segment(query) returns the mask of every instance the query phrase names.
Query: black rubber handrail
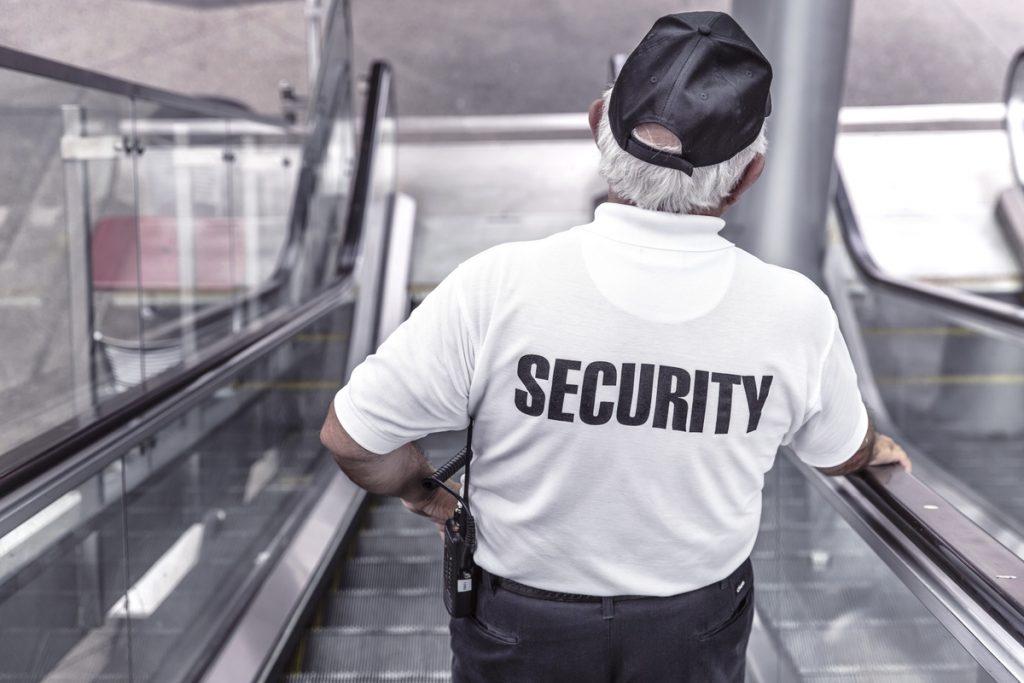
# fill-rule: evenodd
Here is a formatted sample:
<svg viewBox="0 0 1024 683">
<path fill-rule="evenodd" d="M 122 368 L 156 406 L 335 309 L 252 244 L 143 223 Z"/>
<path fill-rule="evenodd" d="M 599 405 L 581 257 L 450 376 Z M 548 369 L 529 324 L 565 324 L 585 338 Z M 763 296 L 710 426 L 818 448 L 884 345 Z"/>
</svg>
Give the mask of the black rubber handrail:
<svg viewBox="0 0 1024 683">
<path fill-rule="evenodd" d="M 98 471 L 134 443 L 141 441 L 163 428 L 161 423 L 192 410 L 232 377 L 324 316 L 344 305 L 354 286 L 352 278 L 343 278 L 297 307 L 281 311 L 240 350 L 231 354 L 216 366 L 181 388 L 167 391 L 164 402 L 157 404 L 147 395 L 145 408 L 139 400 L 134 403 L 134 418 L 111 432 L 113 439 L 89 443 L 93 452 L 85 454 L 66 468 L 52 468 L 42 476 L 34 477 L 30 485 L 15 497 L 3 500 L 8 491 L 0 487 L 0 521 L 8 525 L 28 518 L 51 499 L 65 491 L 69 481 L 80 479 L 83 470 Z M 262 562 L 248 569 L 232 599 L 220 612 L 224 617 L 214 632 L 205 632 L 203 650 L 187 671 L 169 665 L 160 671 L 168 671 L 178 680 L 198 680 L 200 674 L 209 664 L 224 636 L 237 622 L 253 593 L 265 578 L 274 562 Z M 292 512 L 266 549 L 280 549 L 302 519 L 314 499 L 307 497 Z M 351 197 L 365 204 L 372 187 L 369 182 L 353 187 Z M 371 146 L 369 153 L 358 160 L 359 169 L 373 162 L 376 150 Z M 357 233 L 364 234 L 368 226 L 359 223 Z M 385 65 L 377 73 L 390 73 L 390 68 Z M 378 122 L 371 120 L 367 124 L 376 128 Z"/>
<path fill-rule="evenodd" d="M 938 565 L 1024 646 L 1024 561 L 979 527 L 962 512 L 940 496 L 919 479 L 896 466 L 870 469 L 849 478 L 855 487 Z"/>
<path fill-rule="evenodd" d="M 950 504 L 919 479 L 894 466 L 886 468 L 870 468 L 847 478 L 889 519 L 899 527 L 961 587 L 970 594 L 1020 642 L 1024 645 L 1024 561 L 979 527 L 962 512 Z M 883 271 L 872 258 L 862 235 L 840 172 L 835 168 L 834 199 L 840 233 L 851 261 L 860 276 L 872 286 L 899 297 L 945 311 L 953 316 L 1024 339 L 1024 309 L 969 293 L 896 278 Z M 883 421 L 877 425 L 884 432 L 891 426 Z"/>
<path fill-rule="evenodd" d="M 887 273 L 878 266 L 867 247 L 851 204 L 841 172 L 836 166 L 834 170 L 834 202 L 841 234 L 852 263 L 862 277 L 873 286 L 919 303 L 941 309 L 951 314 L 987 327 L 1009 332 L 1015 336 L 1024 335 L 1024 308 L 998 301 L 965 291 L 897 278 Z"/>
<path fill-rule="evenodd" d="M 356 171 L 351 205 L 345 237 L 339 246 L 336 269 L 339 275 L 350 273 L 355 266 L 357 247 L 361 240 L 373 177 L 374 159 L 381 134 L 380 127 L 392 106 L 392 69 L 388 63 L 376 60 L 371 67 L 369 85 L 360 143 L 360 160 L 366 159 L 366 163 L 361 162 Z"/>
<path fill-rule="evenodd" d="M 284 307 L 274 315 L 261 319 L 260 326 L 229 338 L 208 348 L 208 353 L 197 362 L 165 377 L 161 376 L 129 390 L 110 403 L 96 407 L 92 411 L 77 416 L 6 452 L 0 464 L 0 498 L 11 493 L 27 482 L 68 459 L 93 443 L 107 436 L 188 386 L 207 373 L 227 363 L 230 359 L 283 326 L 293 317 L 293 310 Z"/>
<path fill-rule="evenodd" d="M 292 128 L 292 124 L 286 119 L 257 113 L 243 107 L 174 92 L 119 78 L 6 47 L 0 46 L 0 68 L 58 81 L 129 98 L 143 100 L 212 118 L 241 119 L 287 129 Z"/>
<path fill-rule="evenodd" d="M 1010 149 L 1011 163 L 1016 181 L 1019 187 L 1024 187 L 1024 49 L 1020 49 L 1012 58 L 1004 86 L 1004 101 L 1006 109 L 1005 122 L 1005 128 Z"/>
</svg>

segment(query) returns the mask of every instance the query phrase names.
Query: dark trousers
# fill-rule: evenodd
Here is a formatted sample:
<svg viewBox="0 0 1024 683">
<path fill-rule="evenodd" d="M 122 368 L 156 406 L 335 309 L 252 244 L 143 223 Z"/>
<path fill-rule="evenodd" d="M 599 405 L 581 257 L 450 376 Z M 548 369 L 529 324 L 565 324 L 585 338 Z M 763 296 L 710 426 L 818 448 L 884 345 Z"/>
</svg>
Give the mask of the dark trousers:
<svg viewBox="0 0 1024 683">
<path fill-rule="evenodd" d="M 495 585 L 485 576 L 477 598 L 476 616 L 450 621 L 453 683 L 638 682 L 744 683 L 745 654 L 753 619 L 753 574 L 749 558 L 726 579 L 696 590 L 669 597 L 618 597 L 586 602 L 561 601 L 529 597 Z"/>
</svg>

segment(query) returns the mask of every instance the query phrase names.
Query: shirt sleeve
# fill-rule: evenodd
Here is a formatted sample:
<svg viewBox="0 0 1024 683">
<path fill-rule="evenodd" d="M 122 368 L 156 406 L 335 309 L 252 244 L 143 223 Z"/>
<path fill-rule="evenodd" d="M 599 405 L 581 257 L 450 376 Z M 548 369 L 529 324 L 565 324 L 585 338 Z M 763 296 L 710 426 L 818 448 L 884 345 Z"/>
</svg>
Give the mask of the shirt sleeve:
<svg viewBox="0 0 1024 683">
<path fill-rule="evenodd" d="M 868 415 L 859 390 L 855 370 L 847 346 L 833 316 L 834 330 L 830 346 L 823 361 L 817 385 L 802 423 L 784 440 L 805 463 L 816 467 L 833 467 L 850 459 L 862 444 L 868 428 Z"/>
<path fill-rule="evenodd" d="M 388 453 L 405 444 L 435 432 L 463 429 L 469 424 L 468 402 L 476 345 L 461 299 L 464 289 L 473 285 L 467 281 L 465 266 L 460 266 L 434 289 L 412 313 L 380 346 L 378 350 L 353 370 L 350 380 L 335 396 L 334 403 L 336 414 L 347 433 L 366 450 L 379 454 Z"/>
</svg>

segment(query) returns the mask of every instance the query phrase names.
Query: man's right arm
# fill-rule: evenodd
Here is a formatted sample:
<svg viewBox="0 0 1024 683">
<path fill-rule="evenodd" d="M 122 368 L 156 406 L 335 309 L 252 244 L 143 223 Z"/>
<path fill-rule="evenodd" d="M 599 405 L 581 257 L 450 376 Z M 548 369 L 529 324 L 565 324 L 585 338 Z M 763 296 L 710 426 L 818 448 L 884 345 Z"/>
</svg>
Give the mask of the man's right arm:
<svg viewBox="0 0 1024 683">
<path fill-rule="evenodd" d="M 868 427 L 864 438 L 858 450 L 846 461 L 834 466 L 828 467 L 817 467 L 819 471 L 830 476 L 841 476 L 853 473 L 867 466 L 871 458 L 876 440 L 876 434 L 873 423 L 869 415 Z"/>
<path fill-rule="evenodd" d="M 829 476 L 841 476 L 850 474 L 870 466 L 898 463 L 909 473 L 911 469 L 911 463 L 905 451 L 889 437 L 876 432 L 873 423 L 869 416 L 868 426 L 864 439 L 856 452 L 849 459 L 844 462 L 832 467 L 817 467 L 819 471 Z"/>
<path fill-rule="evenodd" d="M 820 374 L 816 379 L 816 389 L 811 398 L 812 411 L 786 441 L 803 461 L 829 476 L 842 476 L 861 470 L 868 466 L 899 463 L 909 472 L 910 466 L 909 459 L 904 451 L 887 436 L 877 433 L 862 399 L 853 362 L 833 313 L 830 312 L 833 333 L 831 343 L 822 362 Z"/>
</svg>

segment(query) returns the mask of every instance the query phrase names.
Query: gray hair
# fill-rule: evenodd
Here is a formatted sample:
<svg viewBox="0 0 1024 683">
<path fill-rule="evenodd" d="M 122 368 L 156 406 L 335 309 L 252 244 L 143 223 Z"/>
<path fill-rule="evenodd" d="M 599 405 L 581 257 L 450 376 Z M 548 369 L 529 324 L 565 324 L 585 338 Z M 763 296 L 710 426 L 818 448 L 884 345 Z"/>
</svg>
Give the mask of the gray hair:
<svg viewBox="0 0 1024 683">
<path fill-rule="evenodd" d="M 715 165 L 695 168 L 691 177 L 681 171 L 651 164 L 628 154 L 619 146 L 611 132 L 608 112 L 612 88 L 604 93 L 604 108 L 599 124 L 597 143 L 601 153 L 600 174 L 616 194 L 641 208 L 680 214 L 700 213 L 718 207 L 739 182 L 745 169 L 757 154 L 764 154 L 767 148 L 766 130 L 763 125 L 756 141 L 730 159 Z M 677 139 L 674 144 L 657 140 L 655 135 L 649 136 L 639 128 L 631 134 L 646 144 L 665 151 L 680 153 L 681 146 Z"/>
</svg>

